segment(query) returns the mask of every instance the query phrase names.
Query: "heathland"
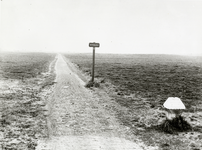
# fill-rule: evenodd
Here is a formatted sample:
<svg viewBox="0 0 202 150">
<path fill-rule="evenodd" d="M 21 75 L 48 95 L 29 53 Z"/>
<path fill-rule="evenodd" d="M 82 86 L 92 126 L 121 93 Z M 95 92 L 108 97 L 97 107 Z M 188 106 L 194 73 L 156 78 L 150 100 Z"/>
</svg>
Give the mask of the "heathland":
<svg viewBox="0 0 202 150">
<path fill-rule="evenodd" d="M 75 85 L 70 81 L 62 85 L 57 90 L 60 95 L 60 89 L 69 96 L 81 97 L 86 94 L 79 91 L 71 94 L 70 88 L 76 90 L 75 86 L 80 90 L 87 91 L 95 96 L 90 98 L 86 97 L 86 102 L 79 99 L 75 100 L 70 98 L 67 108 L 71 108 L 64 112 L 68 114 L 62 117 L 58 107 L 64 105 L 54 97 L 56 100 L 50 103 L 58 103 L 57 108 L 55 104 L 52 110 L 58 117 L 58 121 L 65 121 L 66 125 L 71 124 L 72 126 L 64 126 L 64 130 L 78 131 L 85 132 L 84 127 L 90 134 L 94 126 L 98 127 L 106 132 L 116 130 L 109 123 L 115 121 L 121 126 L 127 131 L 127 138 L 133 142 L 138 143 L 137 139 L 141 139 L 147 146 L 156 147 L 165 150 L 177 150 L 175 149 L 185 150 L 189 149 L 198 150 L 202 148 L 202 64 L 202 57 L 197 57 L 173 55 L 132 55 L 110 54 L 96 54 L 95 65 L 95 78 L 96 86 L 84 90 L 82 86 L 74 80 Z M 35 53 L 5 53 L 0 55 L 0 139 L 1 149 L 36 149 L 38 140 L 49 137 L 49 128 L 47 124 L 48 109 L 47 104 L 52 94 L 59 85 L 55 81 L 55 64 L 58 59 L 55 54 Z M 192 130 L 185 132 L 177 132 L 170 134 L 163 132 L 159 126 L 165 119 L 166 110 L 162 106 L 165 101 L 169 97 L 180 97 L 186 107 L 182 115 L 192 126 Z M 92 54 L 64 54 L 67 65 L 72 72 L 63 78 L 69 78 L 75 74 L 86 83 L 91 80 L 92 58 Z M 97 124 L 90 122 L 91 126 L 87 126 L 84 121 L 97 120 Z M 79 118 L 85 120 L 82 122 L 76 122 Z M 77 107 L 82 105 L 82 111 Z M 114 118 L 106 121 L 104 118 Z M 93 111 L 95 115 L 93 119 L 92 114 Z M 90 118 L 81 118 L 85 116 Z M 60 129 L 55 126 L 54 129 Z M 86 111 L 90 113 L 83 113 Z"/>
<path fill-rule="evenodd" d="M 201 134 L 202 130 L 201 122 L 202 112 L 202 57 L 196 56 L 165 55 L 132 55 L 110 54 L 96 54 L 95 65 L 95 81 L 99 83 L 101 88 L 105 88 L 112 100 L 127 108 L 127 112 L 124 112 L 117 110 L 117 117 L 122 124 L 129 127 L 133 133 L 133 134 L 138 135 L 148 144 L 157 144 L 163 149 L 200 149 L 202 145 L 200 143 L 202 138 Z M 165 118 L 165 110 L 162 106 L 165 101 L 169 97 L 180 97 L 187 109 L 182 114 L 185 119 L 193 126 L 193 130 L 191 132 L 183 133 L 176 133 L 172 135 L 164 133 L 159 129 L 159 126 Z M 65 56 L 71 61 L 76 64 L 77 68 L 81 70 L 87 76 L 89 81 L 92 68 L 92 54 L 66 54 Z"/>
<path fill-rule="evenodd" d="M 3 53 L 0 57 L 0 149 L 4 150 L 27 149 L 35 149 L 37 142 L 37 138 L 47 137 L 47 133 L 46 116 L 44 112 L 46 111 L 45 106 L 43 90 L 53 83 L 55 77 L 53 71 L 55 54 L 31 53 Z"/>
</svg>

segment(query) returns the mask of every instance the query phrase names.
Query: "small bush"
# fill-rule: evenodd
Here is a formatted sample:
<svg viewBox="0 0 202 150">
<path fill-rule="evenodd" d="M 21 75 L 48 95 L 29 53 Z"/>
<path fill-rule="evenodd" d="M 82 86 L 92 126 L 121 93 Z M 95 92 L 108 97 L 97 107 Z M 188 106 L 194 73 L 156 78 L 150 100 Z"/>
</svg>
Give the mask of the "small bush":
<svg viewBox="0 0 202 150">
<path fill-rule="evenodd" d="M 98 88 L 99 86 L 100 88 L 100 84 L 98 83 L 94 83 L 94 87 Z"/>
<path fill-rule="evenodd" d="M 93 87 L 94 83 L 95 82 L 90 81 L 84 86 L 88 88 Z"/>
<path fill-rule="evenodd" d="M 192 129 L 191 125 L 185 120 L 184 120 L 182 116 L 179 116 L 177 117 L 172 120 L 166 120 L 162 123 L 161 128 L 163 131 L 168 133 L 172 134 L 176 132 L 180 132 L 187 131 Z"/>
<path fill-rule="evenodd" d="M 84 86 L 88 88 L 95 87 L 97 88 L 100 87 L 100 84 L 96 82 L 92 82 L 91 80 Z"/>
</svg>

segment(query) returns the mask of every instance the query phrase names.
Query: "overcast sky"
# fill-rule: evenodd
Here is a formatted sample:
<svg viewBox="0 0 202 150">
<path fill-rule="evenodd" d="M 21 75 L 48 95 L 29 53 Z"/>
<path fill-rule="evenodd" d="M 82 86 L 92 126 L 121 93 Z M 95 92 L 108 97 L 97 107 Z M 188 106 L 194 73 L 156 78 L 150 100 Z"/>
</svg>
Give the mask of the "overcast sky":
<svg viewBox="0 0 202 150">
<path fill-rule="evenodd" d="M 21 51 L 61 52 L 92 52 L 92 48 L 88 47 L 89 42 L 100 42 L 100 48 L 95 51 L 104 53 L 150 53 L 173 54 L 197 54 L 202 53 L 202 0 L 0 0 L 0 19 L 1 23 L 0 32 L 0 50 Z"/>
</svg>

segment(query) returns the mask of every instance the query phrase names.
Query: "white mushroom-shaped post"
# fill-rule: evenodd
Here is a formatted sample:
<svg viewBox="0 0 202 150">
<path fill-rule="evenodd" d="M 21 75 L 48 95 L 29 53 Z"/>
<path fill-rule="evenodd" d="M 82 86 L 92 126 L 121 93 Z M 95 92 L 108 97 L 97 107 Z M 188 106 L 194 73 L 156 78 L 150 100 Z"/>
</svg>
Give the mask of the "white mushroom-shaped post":
<svg viewBox="0 0 202 150">
<path fill-rule="evenodd" d="M 175 118 L 176 117 L 180 116 L 180 115 L 182 111 L 182 110 L 186 109 L 185 105 L 183 103 L 180 98 L 176 97 L 169 97 L 164 103 L 163 105 L 169 112 L 166 113 L 166 118 L 169 120 L 171 120 Z"/>
</svg>

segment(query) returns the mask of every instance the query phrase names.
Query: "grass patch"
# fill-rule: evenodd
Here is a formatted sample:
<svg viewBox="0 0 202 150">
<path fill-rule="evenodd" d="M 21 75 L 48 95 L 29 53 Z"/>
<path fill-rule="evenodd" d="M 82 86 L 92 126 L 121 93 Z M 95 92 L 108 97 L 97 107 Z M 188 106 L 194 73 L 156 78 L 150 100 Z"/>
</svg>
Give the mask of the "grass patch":
<svg viewBox="0 0 202 150">
<path fill-rule="evenodd" d="M 202 57 L 193 57 L 173 55 L 136 55 L 96 54 L 95 67 L 95 74 L 96 80 L 104 79 L 106 81 L 100 84 L 101 87 L 105 87 L 107 92 L 111 97 L 112 101 L 115 101 L 128 110 L 127 112 L 124 112 L 117 110 L 117 117 L 122 124 L 129 127 L 132 134 L 137 135 L 149 145 L 157 145 L 162 149 L 198 149 L 202 148 L 202 142 L 198 134 L 201 134 L 201 130 L 202 96 Z M 187 109 L 183 114 L 184 119 L 193 126 L 193 130 L 175 135 L 169 135 L 162 131 L 159 125 L 160 125 L 166 120 L 165 113 L 166 112 L 162 107 L 163 104 L 168 97 L 180 97 Z M 83 71 L 84 74 L 90 75 L 92 64 L 92 58 L 91 54 L 66 54 L 65 56 L 78 66 L 79 69 Z"/>
<path fill-rule="evenodd" d="M 43 72 L 47 72 L 49 68 L 48 68 L 50 63 L 54 58 L 54 54 L 38 53 L 5 53 L 0 56 L 1 62 L 0 64 L 1 68 L 1 74 L 4 78 L 11 79 L 21 79 L 21 80 L 29 78 L 33 78 L 39 75 Z"/>
<path fill-rule="evenodd" d="M 53 65 L 49 67 L 50 63 L 54 60 L 55 54 L 26 53 L 16 54 L 12 53 L 8 53 L 1 56 L 1 60 L 0 64 L 1 68 L 0 72 L 1 80 L 1 88 L 0 90 L 1 94 L 0 121 L 1 125 L 0 128 L 0 132 L 3 133 L 3 139 L 0 139 L 1 143 L 3 149 L 11 150 L 16 149 L 27 149 L 34 150 L 37 144 L 37 140 L 41 138 L 48 137 L 47 132 L 45 108 L 45 102 L 40 95 L 41 90 L 46 87 L 51 85 L 54 81 Z"/>
</svg>

